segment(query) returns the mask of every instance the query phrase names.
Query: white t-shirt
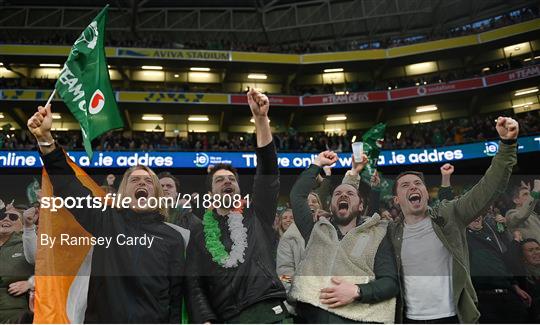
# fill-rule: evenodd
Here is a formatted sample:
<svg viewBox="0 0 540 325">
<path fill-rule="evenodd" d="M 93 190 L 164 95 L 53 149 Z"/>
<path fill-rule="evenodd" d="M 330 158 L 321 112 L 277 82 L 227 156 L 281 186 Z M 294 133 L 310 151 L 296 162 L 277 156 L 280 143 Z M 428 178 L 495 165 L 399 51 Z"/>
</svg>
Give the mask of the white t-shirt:
<svg viewBox="0 0 540 325">
<path fill-rule="evenodd" d="M 456 315 L 453 299 L 452 280 L 452 256 L 439 239 L 434 231 L 430 217 L 425 219 L 413 225 L 404 225 L 403 239 L 401 253 L 404 277 L 404 284 L 406 308 L 406 317 L 415 320 L 429 320 L 450 317 Z"/>
</svg>

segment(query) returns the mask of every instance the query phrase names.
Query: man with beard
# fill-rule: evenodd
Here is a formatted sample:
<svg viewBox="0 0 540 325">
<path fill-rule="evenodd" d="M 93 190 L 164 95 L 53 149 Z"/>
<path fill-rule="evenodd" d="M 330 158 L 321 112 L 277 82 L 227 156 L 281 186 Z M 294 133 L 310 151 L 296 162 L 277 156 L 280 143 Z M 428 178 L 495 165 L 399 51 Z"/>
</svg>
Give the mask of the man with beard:
<svg viewBox="0 0 540 325">
<path fill-rule="evenodd" d="M 247 97 L 253 116 L 256 128 L 257 150 L 257 168 L 253 186 L 253 194 L 246 200 L 239 201 L 240 192 L 238 172 L 229 164 L 216 164 L 208 174 L 207 187 L 212 198 L 218 198 L 206 212 L 203 218 L 203 232 L 193 232 L 187 252 L 188 276 L 188 306 L 190 322 L 197 323 L 211 322 L 228 323 L 274 323 L 288 321 L 289 315 L 284 304 L 286 296 L 284 288 L 275 271 L 275 262 L 273 256 L 278 237 L 272 228 L 276 213 L 279 188 L 279 175 L 276 150 L 273 141 L 268 117 L 269 101 L 266 95 L 253 89 L 248 92 Z"/>
<path fill-rule="evenodd" d="M 119 209 L 110 207 L 103 209 L 87 207 L 79 208 L 75 207 L 68 209 L 82 227 L 94 237 L 111 238 L 111 246 L 95 245 L 92 254 L 90 280 L 88 287 L 87 306 L 84 319 L 71 320 L 75 322 L 100 323 L 180 323 L 181 317 L 182 277 L 184 270 L 184 242 L 181 232 L 164 223 L 165 209 L 151 209 L 146 203 L 150 197 L 157 198 L 164 196 L 156 174 L 150 168 L 138 165 L 130 168 L 125 172 L 119 187 L 118 194 L 122 197 L 131 199 L 130 208 Z M 54 196 L 61 198 L 84 198 L 93 196 L 91 191 L 83 185 L 68 162 L 69 158 L 66 154 L 55 142 L 51 134 L 52 116 L 50 105 L 41 108 L 28 120 L 28 127 L 37 140 L 44 166 L 51 180 Z M 153 245 L 138 244 L 126 245 L 116 239 L 121 238 L 153 238 Z M 56 212 L 51 212 L 51 216 L 55 217 Z"/>
<path fill-rule="evenodd" d="M 519 130 L 518 122 L 510 118 L 499 117 L 495 126 L 501 139 L 498 152 L 484 176 L 475 186 L 464 195 L 453 200 L 443 200 L 433 208 L 428 206 L 429 196 L 422 173 L 410 171 L 399 174 L 394 185 L 394 203 L 399 205 L 404 221 L 392 224 L 389 228 L 402 278 L 402 300 L 405 304 L 398 309 L 397 322 L 399 322 L 405 306 L 405 322 L 414 323 L 453 323 L 457 322 L 474 323 L 478 321 L 477 298 L 471 281 L 465 230 L 469 223 L 493 202 L 499 196 L 504 192 L 517 159 L 517 138 Z"/>
<path fill-rule="evenodd" d="M 293 187 L 290 197 L 297 226 L 308 245 L 297 270 L 292 285 L 290 296 L 297 301 L 297 313 L 309 323 L 347 323 L 352 321 L 389 323 L 394 321 L 395 297 L 399 291 L 397 269 L 390 242 L 386 236 L 387 222 L 382 220 L 378 214 L 363 219 L 362 213 L 367 202 L 359 195 L 357 187 L 342 182 L 333 192 L 331 199 L 331 219 L 321 218 L 313 224 L 312 215 L 307 199 L 310 192 L 322 167 L 334 164 L 337 160 L 337 155 L 331 151 L 325 151 L 320 154 L 311 166 L 302 173 Z M 357 176 L 368 162 L 365 154 L 361 163 L 354 163 L 354 172 Z"/>
</svg>

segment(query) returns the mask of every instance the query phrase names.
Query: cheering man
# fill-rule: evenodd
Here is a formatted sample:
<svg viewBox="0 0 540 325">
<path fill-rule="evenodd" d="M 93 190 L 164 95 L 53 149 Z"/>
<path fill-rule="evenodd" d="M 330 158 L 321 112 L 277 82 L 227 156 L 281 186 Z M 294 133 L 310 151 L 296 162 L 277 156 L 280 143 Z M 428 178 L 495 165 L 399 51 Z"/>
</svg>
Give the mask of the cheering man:
<svg viewBox="0 0 540 325">
<path fill-rule="evenodd" d="M 337 160 L 337 155 L 331 151 L 326 151 L 319 154 L 314 163 L 300 175 L 291 192 L 291 203 L 298 228 L 307 245 L 293 280 L 290 296 L 298 301 L 297 313 L 309 323 L 348 323 L 352 321 L 384 323 L 390 323 L 394 321 L 396 301 L 395 297 L 399 291 L 397 270 L 391 244 L 387 237 L 387 221 L 382 221 L 377 213 L 370 217 L 363 217 L 364 209 L 368 204 L 358 190 L 358 184 L 342 183 L 332 193 L 330 206 L 331 219 L 321 218 L 314 224 L 307 198 L 322 167 L 334 164 Z M 357 178 L 367 162 L 367 156 L 363 154 L 363 160 L 359 163 L 354 162 L 351 171 Z M 371 201 L 369 205 L 378 205 Z"/>
<path fill-rule="evenodd" d="M 394 202 L 399 205 L 404 220 L 391 226 L 390 231 L 402 280 L 402 298 L 404 302 L 406 322 L 474 323 L 478 321 L 477 297 L 471 282 L 465 228 L 499 196 L 504 192 L 517 159 L 517 138 L 519 130 L 518 122 L 510 118 L 499 117 L 496 126 L 500 139 L 499 150 L 482 179 L 470 190 L 462 196 L 453 200 L 443 200 L 433 208 L 428 206 L 429 196 L 422 173 L 410 171 L 398 174 L 394 187 Z M 400 321 L 403 309 L 399 308 L 396 322 Z"/>
<path fill-rule="evenodd" d="M 248 102 L 255 120 L 257 144 L 257 168 L 251 197 L 238 201 L 240 193 L 238 174 L 232 166 L 225 164 L 217 164 L 209 173 L 207 186 L 212 198 L 220 198 L 212 203 L 213 207 L 207 210 L 203 218 L 203 232 L 194 232 L 187 250 L 188 278 L 188 305 L 190 322 L 199 323 L 209 322 L 230 323 L 274 323 L 288 321 L 289 315 L 283 302 L 286 297 L 285 290 L 275 271 L 275 263 L 273 256 L 277 242 L 277 237 L 272 227 L 276 213 L 279 188 L 279 174 L 276 151 L 273 141 L 268 117 L 269 101 L 266 95 L 252 89 L 247 94 Z"/>
<path fill-rule="evenodd" d="M 152 209 L 144 203 L 151 197 L 158 198 L 164 195 L 157 176 L 150 168 L 138 165 L 130 168 L 125 172 L 117 194 L 130 198 L 132 203 L 128 209 L 107 208 L 103 209 L 86 207 L 69 209 L 80 225 L 95 238 L 153 238 L 151 245 L 136 244 L 130 245 L 111 239 L 111 246 L 95 245 L 93 249 L 87 307 L 84 317 L 84 323 L 179 323 L 181 319 L 182 277 L 184 270 L 184 240 L 180 231 L 164 223 L 165 209 Z M 55 142 L 51 134 L 52 116 L 50 105 L 41 108 L 28 120 L 28 127 L 37 140 L 44 166 L 51 180 L 55 197 L 66 198 L 83 198 L 92 196 L 92 192 L 83 185 L 68 162 L 70 158 Z M 72 322 L 82 322 L 78 319 Z"/>
</svg>

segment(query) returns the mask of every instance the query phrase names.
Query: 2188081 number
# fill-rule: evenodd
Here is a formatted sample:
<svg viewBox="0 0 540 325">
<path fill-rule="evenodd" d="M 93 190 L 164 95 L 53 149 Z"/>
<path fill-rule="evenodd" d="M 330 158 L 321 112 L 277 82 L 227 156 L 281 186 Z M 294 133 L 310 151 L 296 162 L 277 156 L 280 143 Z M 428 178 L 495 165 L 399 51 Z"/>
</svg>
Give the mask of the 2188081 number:
<svg viewBox="0 0 540 325">
<path fill-rule="evenodd" d="M 235 209 L 239 209 L 244 203 L 244 208 L 249 208 L 251 203 L 251 199 L 249 193 L 244 196 L 240 194 L 226 194 L 222 195 L 218 194 L 207 194 L 201 195 L 197 194 L 193 195 L 189 194 L 184 194 L 181 199 L 185 202 L 182 204 L 182 208 L 202 208 L 207 209 L 212 208 Z"/>
</svg>

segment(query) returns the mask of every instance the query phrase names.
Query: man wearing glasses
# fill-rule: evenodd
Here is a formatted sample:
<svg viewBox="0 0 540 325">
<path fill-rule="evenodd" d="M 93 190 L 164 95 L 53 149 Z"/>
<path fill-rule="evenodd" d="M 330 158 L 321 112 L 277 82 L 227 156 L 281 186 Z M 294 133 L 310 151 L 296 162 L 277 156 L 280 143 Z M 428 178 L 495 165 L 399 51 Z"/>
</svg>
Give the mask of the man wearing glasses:
<svg viewBox="0 0 540 325">
<path fill-rule="evenodd" d="M 24 253 L 22 237 L 20 232 L 22 224 L 21 223 L 22 213 L 10 204 L 6 206 L 0 199 L 0 323 L 13 323 L 18 321 L 20 317 L 28 311 L 28 300 L 27 293 L 29 289 L 29 285 L 27 279 L 34 274 L 34 267 L 26 261 Z"/>
</svg>

